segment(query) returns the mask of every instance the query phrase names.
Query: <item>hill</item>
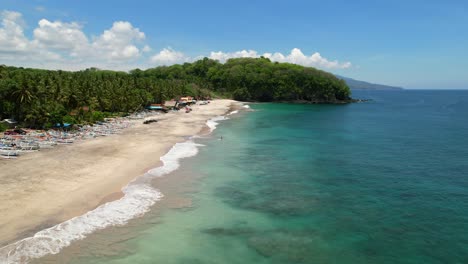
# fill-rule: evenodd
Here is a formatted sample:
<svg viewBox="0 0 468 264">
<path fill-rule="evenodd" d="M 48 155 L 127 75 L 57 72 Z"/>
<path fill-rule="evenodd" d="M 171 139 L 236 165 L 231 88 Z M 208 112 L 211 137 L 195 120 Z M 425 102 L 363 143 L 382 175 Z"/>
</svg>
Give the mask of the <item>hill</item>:
<svg viewBox="0 0 468 264">
<path fill-rule="evenodd" d="M 386 85 L 370 83 L 369 82 L 361 81 L 337 75 L 336 75 L 338 78 L 344 80 L 351 90 L 357 90 L 401 90 L 404 88 L 400 87 L 390 86 Z"/>
</svg>

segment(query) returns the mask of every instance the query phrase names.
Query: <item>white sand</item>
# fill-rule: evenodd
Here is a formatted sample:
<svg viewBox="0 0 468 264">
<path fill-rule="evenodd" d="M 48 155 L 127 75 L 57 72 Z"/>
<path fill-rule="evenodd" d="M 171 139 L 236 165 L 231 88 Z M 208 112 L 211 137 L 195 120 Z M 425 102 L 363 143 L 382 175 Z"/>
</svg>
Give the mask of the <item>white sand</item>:
<svg viewBox="0 0 468 264">
<path fill-rule="evenodd" d="M 143 174 L 149 169 L 159 166 L 159 158 L 165 154 L 175 143 L 184 141 L 186 137 L 200 133 L 205 126 L 206 121 L 213 117 L 224 114 L 235 101 L 229 100 L 214 100 L 210 104 L 201 106 L 193 106 L 193 111 L 188 114 L 184 111 L 174 112 L 158 116 L 159 122 L 143 126 L 142 121 L 133 127 L 124 130 L 122 134 L 88 140 L 70 145 L 62 145 L 50 150 L 36 152 L 25 155 L 15 160 L 0 160 L 0 230 L 0 246 L 31 235 L 40 230 L 54 225 L 93 209 L 102 203 L 116 199 L 121 196 L 121 188 L 137 177 Z"/>
</svg>

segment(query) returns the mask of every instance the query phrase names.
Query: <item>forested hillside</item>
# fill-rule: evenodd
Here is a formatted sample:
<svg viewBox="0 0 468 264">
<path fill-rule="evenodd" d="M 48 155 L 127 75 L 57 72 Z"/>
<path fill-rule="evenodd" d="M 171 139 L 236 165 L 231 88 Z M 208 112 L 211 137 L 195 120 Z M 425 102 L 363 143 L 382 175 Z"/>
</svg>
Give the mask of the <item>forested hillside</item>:
<svg viewBox="0 0 468 264">
<path fill-rule="evenodd" d="M 165 66 L 143 70 L 138 69 L 127 72 L 100 70 L 94 68 L 76 72 L 45 70 L 0 66 L 0 118 L 14 118 L 27 126 L 42 127 L 66 121 L 73 123 L 99 120 L 107 113 L 127 113 L 141 109 L 148 104 L 186 95 L 230 97 L 238 100 L 255 101 L 307 101 L 319 103 L 327 103 L 346 102 L 350 100 L 350 91 L 345 82 L 326 72 L 312 68 L 292 64 L 272 62 L 265 58 L 245 58 L 231 59 L 222 64 L 217 61 L 206 58 L 195 62 L 181 65 Z"/>
</svg>

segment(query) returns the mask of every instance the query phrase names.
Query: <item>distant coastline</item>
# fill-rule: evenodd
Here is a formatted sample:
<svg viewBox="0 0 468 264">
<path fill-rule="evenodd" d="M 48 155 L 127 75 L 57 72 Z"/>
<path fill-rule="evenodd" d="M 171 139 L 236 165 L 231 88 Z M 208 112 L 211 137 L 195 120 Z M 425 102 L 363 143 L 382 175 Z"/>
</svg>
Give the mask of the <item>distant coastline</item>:
<svg viewBox="0 0 468 264">
<path fill-rule="evenodd" d="M 367 99 L 349 98 L 351 99 L 341 100 L 300 100 L 286 101 L 282 101 L 272 102 L 275 103 L 282 103 L 301 104 L 321 104 L 336 105 L 340 105 L 352 103 L 357 103 L 370 101 L 372 100 Z"/>
<path fill-rule="evenodd" d="M 389 91 L 404 90 L 404 88 L 402 87 L 393 86 L 380 84 L 376 84 L 364 81 L 357 80 L 350 78 L 337 75 L 336 76 L 336 77 L 345 81 L 348 86 L 351 90 L 385 90 Z"/>
</svg>

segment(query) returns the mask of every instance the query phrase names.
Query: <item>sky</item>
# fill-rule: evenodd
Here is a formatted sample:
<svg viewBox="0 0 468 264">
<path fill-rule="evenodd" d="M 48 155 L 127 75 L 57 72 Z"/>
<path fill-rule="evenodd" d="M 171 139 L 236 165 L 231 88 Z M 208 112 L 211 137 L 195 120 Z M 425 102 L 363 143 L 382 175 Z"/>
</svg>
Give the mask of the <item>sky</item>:
<svg viewBox="0 0 468 264">
<path fill-rule="evenodd" d="M 419 89 L 468 89 L 468 1 L 399 0 L 347 1 L 330 0 L 324 1 L 271 0 L 267 1 L 247 0 L 228 1 L 222 0 L 121 1 L 15 0 L 0 0 L 0 64 L 50 69 L 79 70 L 91 67 L 117 70 L 144 69 L 158 66 L 189 62 L 205 57 L 216 59 L 222 62 L 232 57 L 267 57 L 274 61 L 287 62 L 314 67 L 347 77 L 370 82 Z"/>
</svg>

